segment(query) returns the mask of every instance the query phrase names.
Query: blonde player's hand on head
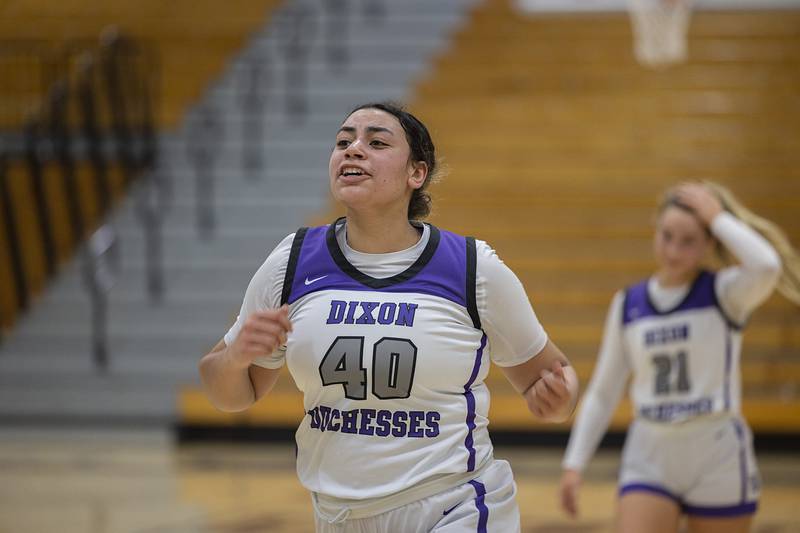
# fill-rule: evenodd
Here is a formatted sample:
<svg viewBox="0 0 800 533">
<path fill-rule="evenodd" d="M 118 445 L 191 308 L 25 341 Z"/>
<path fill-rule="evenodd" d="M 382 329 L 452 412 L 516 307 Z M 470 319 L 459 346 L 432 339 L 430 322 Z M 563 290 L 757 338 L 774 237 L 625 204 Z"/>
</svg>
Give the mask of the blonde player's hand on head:
<svg viewBox="0 0 800 533">
<path fill-rule="evenodd" d="M 550 422 L 563 422 L 570 416 L 573 406 L 573 401 L 564 367 L 560 361 L 554 361 L 549 369 L 542 370 L 539 378 L 528 390 L 525 394 L 526 401 L 531 412 L 539 419 Z"/>
<path fill-rule="evenodd" d="M 560 485 L 560 504 L 565 513 L 571 518 L 577 518 L 578 514 L 578 495 L 580 486 L 582 482 L 582 477 L 579 471 L 571 469 L 565 469 L 562 474 Z"/>
<path fill-rule="evenodd" d="M 709 226 L 716 216 L 723 211 L 723 207 L 720 201 L 714 193 L 705 185 L 698 183 L 685 182 L 681 184 L 676 188 L 675 193 L 679 202 L 683 205 L 692 209 L 705 224 Z"/>
<path fill-rule="evenodd" d="M 249 315 L 242 326 L 236 338 L 226 352 L 230 362 L 237 367 L 246 368 L 250 366 L 255 359 L 271 355 L 276 350 L 286 343 L 288 333 L 292 331 L 292 326 L 288 316 L 288 306 L 284 305 L 277 309 L 255 312 Z"/>
</svg>

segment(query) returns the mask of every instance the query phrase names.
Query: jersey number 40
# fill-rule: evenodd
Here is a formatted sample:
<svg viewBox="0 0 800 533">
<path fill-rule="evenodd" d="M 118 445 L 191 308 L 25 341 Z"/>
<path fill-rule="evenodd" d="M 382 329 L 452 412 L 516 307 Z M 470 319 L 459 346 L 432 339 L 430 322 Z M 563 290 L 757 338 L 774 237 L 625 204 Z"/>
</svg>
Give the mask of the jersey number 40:
<svg viewBox="0 0 800 533">
<path fill-rule="evenodd" d="M 410 339 L 383 337 L 373 345 L 372 366 L 372 394 L 382 400 L 409 398 L 412 387 L 417 357 L 417 348 Z M 367 393 L 367 371 L 363 365 L 364 337 L 338 336 L 328 349 L 319 366 L 319 373 L 324 386 L 343 384 L 346 399 L 365 400 Z"/>
</svg>

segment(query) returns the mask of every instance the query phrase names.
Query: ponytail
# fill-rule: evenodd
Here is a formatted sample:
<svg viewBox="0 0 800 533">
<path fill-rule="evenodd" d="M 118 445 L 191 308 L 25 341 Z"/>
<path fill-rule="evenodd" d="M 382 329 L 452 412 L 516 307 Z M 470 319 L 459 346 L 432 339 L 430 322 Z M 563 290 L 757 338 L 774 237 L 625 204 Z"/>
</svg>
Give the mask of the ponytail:
<svg viewBox="0 0 800 533">
<path fill-rule="evenodd" d="M 744 206 L 733 194 L 729 189 L 717 183 L 703 180 L 703 184 L 711 190 L 721 202 L 724 209 L 762 235 L 774 248 L 780 257 L 782 264 L 782 273 L 776 289 L 791 302 L 800 305 L 800 256 L 791 244 L 785 232 L 773 222 L 757 215 Z M 732 262 L 728 253 L 720 250 L 723 261 L 728 263 Z"/>
</svg>

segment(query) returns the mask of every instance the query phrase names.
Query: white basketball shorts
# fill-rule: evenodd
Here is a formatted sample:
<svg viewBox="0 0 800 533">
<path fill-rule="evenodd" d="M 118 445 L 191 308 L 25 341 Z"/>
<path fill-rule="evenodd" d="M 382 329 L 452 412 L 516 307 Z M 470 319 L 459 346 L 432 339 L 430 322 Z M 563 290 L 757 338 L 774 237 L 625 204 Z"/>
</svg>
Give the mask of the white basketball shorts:
<svg viewBox="0 0 800 533">
<path fill-rule="evenodd" d="M 518 533 L 520 529 L 520 514 L 516 499 L 516 487 L 510 465 L 505 460 L 494 460 L 480 476 L 458 486 L 377 515 L 358 519 L 346 519 L 339 523 L 331 523 L 315 512 L 316 533 Z"/>
<path fill-rule="evenodd" d="M 704 417 L 677 424 L 656 423 L 639 419 L 635 420 L 629 430 L 624 448 L 619 483 L 620 496 L 633 491 L 643 491 L 673 499 L 685 514 L 710 517 L 730 517 L 751 514 L 756 511 L 760 490 L 760 478 L 754 455 L 751 430 L 741 418 L 726 417 Z"/>
</svg>

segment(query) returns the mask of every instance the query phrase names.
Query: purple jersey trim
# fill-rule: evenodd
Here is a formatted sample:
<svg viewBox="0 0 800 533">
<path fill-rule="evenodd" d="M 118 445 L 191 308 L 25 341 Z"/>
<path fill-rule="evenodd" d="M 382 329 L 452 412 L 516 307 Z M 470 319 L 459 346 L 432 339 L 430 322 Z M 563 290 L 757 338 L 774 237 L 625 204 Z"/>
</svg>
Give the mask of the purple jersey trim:
<svg viewBox="0 0 800 533">
<path fill-rule="evenodd" d="M 733 363 L 733 353 L 732 340 L 730 330 L 727 330 L 725 336 L 725 361 L 723 387 L 724 407 L 724 411 L 730 411 L 731 407 L 731 375 Z"/>
<path fill-rule="evenodd" d="M 740 504 L 746 503 L 747 499 L 748 476 L 747 475 L 747 457 L 744 433 L 744 430 L 741 424 L 738 420 L 734 420 L 731 422 L 733 423 L 739 446 L 740 480 L 740 487 L 741 493 L 740 500 Z"/>
<path fill-rule="evenodd" d="M 485 498 L 486 490 L 484 485 L 480 482 L 476 480 L 468 481 L 474 488 L 476 492 L 475 504 L 479 514 L 477 529 L 477 533 L 486 533 L 487 530 L 489 510 L 485 503 Z"/>
<path fill-rule="evenodd" d="M 419 260 L 405 272 L 384 280 L 378 280 L 360 273 L 348 264 L 342 264 L 343 255 L 335 242 L 331 243 L 332 226 L 325 226 L 307 229 L 300 251 L 287 302 L 291 304 L 309 293 L 326 290 L 373 291 L 399 293 L 421 293 L 440 297 L 467 307 L 467 290 L 466 239 L 450 232 L 438 229 L 430 225 L 431 241 Z"/>
<path fill-rule="evenodd" d="M 626 294 L 623 316 L 623 324 L 626 325 L 646 317 L 659 316 L 696 309 L 701 309 L 711 307 L 718 307 L 715 291 L 715 274 L 704 270 L 696 278 L 686 296 L 675 308 L 661 312 L 657 310 L 650 299 L 648 288 L 648 280 L 644 280 L 628 288 Z"/>
<path fill-rule="evenodd" d="M 471 388 L 477 377 L 481 364 L 484 349 L 487 342 L 487 337 L 484 332 L 481 339 L 481 343 L 479 349 L 477 350 L 472 372 L 468 381 L 464 386 L 464 394 L 467 405 L 466 423 L 467 427 L 467 435 L 465 439 L 465 446 L 468 452 L 467 471 L 475 471 L 476 451 L 474 447 L 474 440 L 473 433 L 475 429 L 476 403 Z"/>
</svg>

